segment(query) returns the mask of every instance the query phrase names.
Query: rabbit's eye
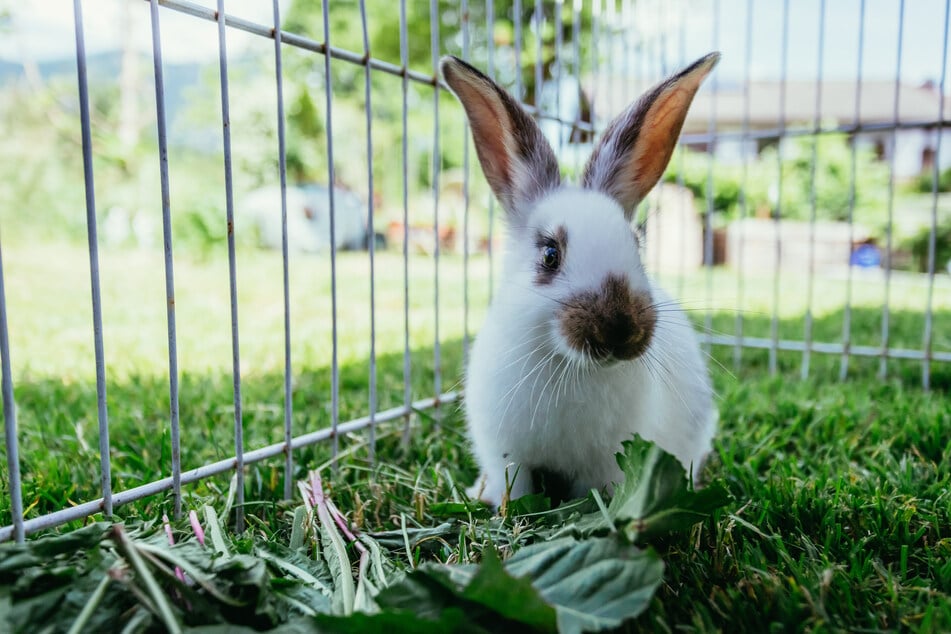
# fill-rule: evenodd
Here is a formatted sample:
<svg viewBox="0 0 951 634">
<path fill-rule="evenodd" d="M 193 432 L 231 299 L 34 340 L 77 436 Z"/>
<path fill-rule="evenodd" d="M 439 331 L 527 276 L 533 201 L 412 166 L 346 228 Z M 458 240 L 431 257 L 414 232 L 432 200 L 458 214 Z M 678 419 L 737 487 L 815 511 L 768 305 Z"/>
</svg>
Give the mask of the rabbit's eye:
<svg viewBox="0 0 951 634">
<path fill-rule="evenodd" d="M 541 264 L 547 271 L 556 271 L 560 265 L 561 259 L 561 255 L 557 245 L 553 243 L 549 243 L 543 247 Z"/>
</svg>

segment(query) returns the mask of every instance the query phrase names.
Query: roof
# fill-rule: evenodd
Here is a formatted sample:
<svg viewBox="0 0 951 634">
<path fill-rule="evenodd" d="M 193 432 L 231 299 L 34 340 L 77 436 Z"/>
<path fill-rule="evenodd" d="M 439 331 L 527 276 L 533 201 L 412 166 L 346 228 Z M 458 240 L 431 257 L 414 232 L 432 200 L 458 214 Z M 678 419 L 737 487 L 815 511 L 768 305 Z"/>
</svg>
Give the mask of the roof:
<svg viewBox="0 0 951 634">
<path fill-rule="evenodd" d="M 714 113 L 718 128 L 742 127 L 748 111 L 749 125 L 753 129 L 776 127 L 783 118 L 786 124 L 810 124 L 816 119 L 817 90 L 822 121 L 834 120 L 837 124 L 866 123 L 889 123 L 896 119 L 895 102 L 896 85 L 894 81 L 863 81 L 859 87 L 855 81 L 822 81 L 786 81 L 784 99 L 782 83 L 777 81 L 755 81 L 750 83 L 747 96 L 741 84 L 714 87 L 708 83 L 696 96 L 685 124 L 686 132 L 705 132 Z M 938 120 L 941 109 L 940 94 L 935 86 L 899 84 L 898 120 L 924 122 Z M 626 106 L 629 100 L 645 91 L 649 87 L 640 82 L 620 87 L 615 83 L 611 91 L 604 82 L 599 82 L 602 87 L 595 94 L 595 107 L 599 113 L 618 113 Z M 951 97 L 944 102 L 944 118 L 951 119 Z M 856 110 L 857 100 L 860 108 Z"/>
</svg>

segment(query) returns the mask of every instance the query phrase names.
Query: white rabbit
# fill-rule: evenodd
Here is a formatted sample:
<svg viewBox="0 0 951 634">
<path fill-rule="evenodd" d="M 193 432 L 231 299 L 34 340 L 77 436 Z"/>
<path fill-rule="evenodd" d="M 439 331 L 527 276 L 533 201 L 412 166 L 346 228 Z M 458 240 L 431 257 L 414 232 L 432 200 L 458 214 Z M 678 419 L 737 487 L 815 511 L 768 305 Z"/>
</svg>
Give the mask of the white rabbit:
<svg viewBox="0 0 951 634">
<path fill-rule="evenodd" d="M 562 185 L 556 157 L 534 121 L 508 93 L 479 71 L 455 57 L 442 58 L 442 76 L 464 106 L 485 177 L 506 213 L 509 232 L 500 285 L 471 351 L 465 384 L 468 430 L 482 474 L 469 493 L 497 507 L 508 491 L 513 499 L 538 489 L 543 478 L 546 492 L 559 499 L 584 495 L 591 488 L 609 487 L 623 477 L 614 457 L 622 442 L 638 434 L 672 453 L 696 477 L 710 448 L 718 421 L 709 377 L 694 330 L 675 302 L 645 276 L 631 224 L 634 209 L 660 178 L 672 154 L 693 96 L 720 57 L 713 52 L 653 88 L 612 122 L 593 151 L 579 187 Z"/>
</svg>

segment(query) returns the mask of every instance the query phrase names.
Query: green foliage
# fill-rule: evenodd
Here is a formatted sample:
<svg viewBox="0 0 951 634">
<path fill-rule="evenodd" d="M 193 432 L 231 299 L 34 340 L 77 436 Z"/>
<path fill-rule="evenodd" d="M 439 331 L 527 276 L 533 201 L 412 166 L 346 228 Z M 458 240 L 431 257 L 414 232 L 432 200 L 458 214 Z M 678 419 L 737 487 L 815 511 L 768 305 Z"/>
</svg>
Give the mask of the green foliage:
<svg viewBox="0 0 951 634">
<path fill-rule="evenodd" d="M 809 219 L 812 211 L 812 190 L 814 181 L 816 214 L 819 219 L 846 221 L 851 214 L 871 211 L 884 212 L 884 203 L 888 179 L 888 165 L 876 160 L 872 148 L 852 149 L 846 135 L 826 135 L 803 137 L 791 141 L 783 156 L 783 175 L 781 209 L 782 217 L 804 220 Z M 762 162 L 775 165 L 776 149 L 771 148 L 763 153 Z M 813 167 L 813 151 L 817 157 Z"/>
<path fill-rule="evenodd" d="M 377 632 L 382 625 L 410 631 L 454 624 L 454 629 L 491 632 L 513 627 L 529 631 L 577 633 L 615 628 L 644 611 L 662 581 L 664 566 L 656 552 L 638 549 L 625 539 L 626 532 L 614 532 L 604 537 L 557 537 L 590 521 L 573 516 L 532 534 L 512 538 L 517 551 L 503 563 L 491 541 L 483 544 L 480 564 L 449 565 L 429 562 L 405 572 L 401 563 L 408 537 L 389 548 L 369 535 L 354 536 L 346 527 L 347 521 L 324 491 L 314 471 L 301 486 L 306 512 L 294 511 L 293 522 L 302 522 L 305 535 L 291 536 L 297 547 L 255 535 L 228 537 L 216 512 L 210 505 L 203 508 L 203 522 L 192 516 L 193 535 L 170 546 L 158 526 L 95 524 L 78 532 L 0 548 L 0 591 L 9 601 L 5 622 L 17 632 L 32 626 L 79 630 L 94 624 L 108 632 L 137 621 L 177 632 L 185 628 L 235 624 L 266 630 L 287 625 L 315 632 L 324 627 Z M 629 442 L 618 459 L 623 471 L 651 484 L 653 508 L 662 513 L 674 500 L 670 493 L 686 486 L 686 475 L 675 459 L 639 440 Z M 479 526 L 452 526 L 444 535 L 506 530 L 506 518 L 489 518 Z M 710 515 L 699 511 L 667 526 L 672 531 L 682 532 Z M 43 601 L 49 607 L 66 596 L 73 599 L 66 609 L 37 609 Z M 351 552 L 360 560 L 355 585 Z M 543 524 L 551 513 L 535 516 L 534 523 Z M 349 620 L 355 611 L 368 615 Z M 300 617 L 319 617 L 308 622 Z"/>
<path fill-rule="evenodd" d="M 919 193 L 930 194 L 934 192 L 934 173 L 932 169 L 927 169 L 912 182 L 910 189 L 915 192 Z M 938 176 L 938 181 L 937 192 L 944 193 L 951 192 L 951 167 L 940 172 Z"/>
<path fill-rule="evenodd" d="M 806 221 L 812 216 L 814 195 L 816 218 L 822 220 L 847 221 L 851 210 L 873 224 L 876 230 L 884 223 L 885 201 L 888 182 L 887 165 L 876 160 L 871 148 L 856 149 L 854 172 L 851 144 L 845 134 L 827 134 L 818 136 L 791 137 L 782 144 L 782 151 L 775 145 L 764 148 L 757 158 L 746 165 L 712 164 L 707 154 L 685 151 L 682 158 L 675 155 L 664 177 L 665 182 L 682 182 L 697 198 L 698 210 L 703 214 L 711 204 L 708 200 L 710 192 L 709 179 L 713 175 L 712 210 L 723 219 L 734 219 L 742 215 L 774 216 L 778 210 L 780 217 Z M 780 155 L 782 167 L 780 187 Z"/>
<path fill-rule="evenodd" d="M 625 442 L 623 446 L 623 453 L 618 455 L 618 464 L 625 476 L 609 505 L 607 515 L 631 542 L 653 539 L 671 532 L 684 530 L 728 503 L 730 496 L 720 483 L 713 483 L 698 491 L 692 489 L 687 478 L 677 476 L 683 472 L 683 468 L 674 457 L 646 443 Z"/>
<path fill-rule="evenodd" d="M 901 246 L 911 252 L 915 260 L 916 271 L 927 272 L 931 238 L 931 226 L 924 226 L 917 233 L 903 241 Z M 940 273 L 951 260 L 951 216 L 947 216 L 944 220 L 938 223 L 935 234 L 935 252 L 934 267 L 936 272 Z"/>
</svg>

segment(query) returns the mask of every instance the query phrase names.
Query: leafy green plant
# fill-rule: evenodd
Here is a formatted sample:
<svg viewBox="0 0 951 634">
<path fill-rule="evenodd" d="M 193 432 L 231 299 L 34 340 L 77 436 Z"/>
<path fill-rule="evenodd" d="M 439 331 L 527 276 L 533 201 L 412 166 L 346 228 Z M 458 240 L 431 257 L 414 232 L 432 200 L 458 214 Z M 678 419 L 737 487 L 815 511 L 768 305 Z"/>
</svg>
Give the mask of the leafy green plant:
<svg viewBox="0 0 951 634">
<path fill-rule="evenodd" d="M 934 175 L 933 170 L 927 169 L 912 181 L 910 189 L 914 192 L 919 193 L 931 194 L 934 190 Z M 937 191 L 941 193 L 951 192 L 951 167 L 939 172 Z"/>
<path fill-rule="evenodd" d="M 745 166 L 714 161 L 706 154 L 685 150 L 683 157 L 674 157 L 664 177 L 665 182 L 681 182 L 696 196 L 698 212 L 706 213 L 711 192 L 709 182 L 712 175 L 712 211 L 725 219 L 734 219 L 741 214 L 745 202 L 745 216 L 774 215 L 778 209 L 781 217 L 805 221 L 811 217 L 814 191 L 817 219 L 845 221 L 851 210 L 867 219 L 871 213 L 877 225 L 884 211 L 885 190 L 888 182 L 887 165 L 876 160 L 870 148 L 858 148 L 855 152 L 855 166 L 853 179 L 852 148 L 846 134 L 828 134 L 819 136 L 791 137 L 784 141 L 781 149 L 774 144 L 763 149 L 757 157 Z M 813 152 L 816 158 L 813 173 Z"/>
<path fill-rule="evenodd" d="M 626 477 L 607 508 L 595 490 L 589 499 L 527 515 L 494 516 L 475 522 L 452 521 L 413 536 L 403 527 L 401 540 L 357 532 L 327 494 L 316 471 L 297 485 L 305 503 L 290 513 L 290 537 L 284 541 L 264 539 L 253 531 L 244 536 L 228 536 L 223 528 L 230 508 L 219 514 L 210 506 L 203 507 L 203 525 L 194 511 L 190 514 L 191 531 L 178 531 L 178 544 L 169 523 L 114 524 L 98 523 L 75 532 L 2 548 L 0 563 L 0 609 L 14 632 L 36 627 L 80 631 L 146 630 L 159 626 L 173 633 L 196 627 L 245 625 L 260 630 L 291 628 L 295 631 L 494 631 L 513 627 L 523 631 L 580 633 L 615 628 L 643 612 L 663 580 L 664 566 L 659 554 L 642 544 L 674 532 L 683 532 L 729 502 L 730 497 L 718 482 L 694 492 L 677 460 L 644 440 L 627 441 L 617 459 Z M 481 543 L 480 563 L 449 564 L 430 561 L 417 565 L 414 558 L 423 539 L 459 540 L 468 537 Z M 522 526 L 521 537 L 510 533 L 504 561 L 500 555 L 501 537 L 513 526 Z"/>
<path fill-rule="evenodd" d="M 919 272 L 926 272 L 928 268 L 928 258 L 931 235 L 931 226 L 926 226 L 920 229 L 918 233 L 904 241 L 900 248 L 909 250 L 914 257 L 916 268 Z M 940 273 L 951 259 L 951 215 L 943 221 L 939 223 L 936 229 L 935 240 L 935 271 Z"/>
</svg>

